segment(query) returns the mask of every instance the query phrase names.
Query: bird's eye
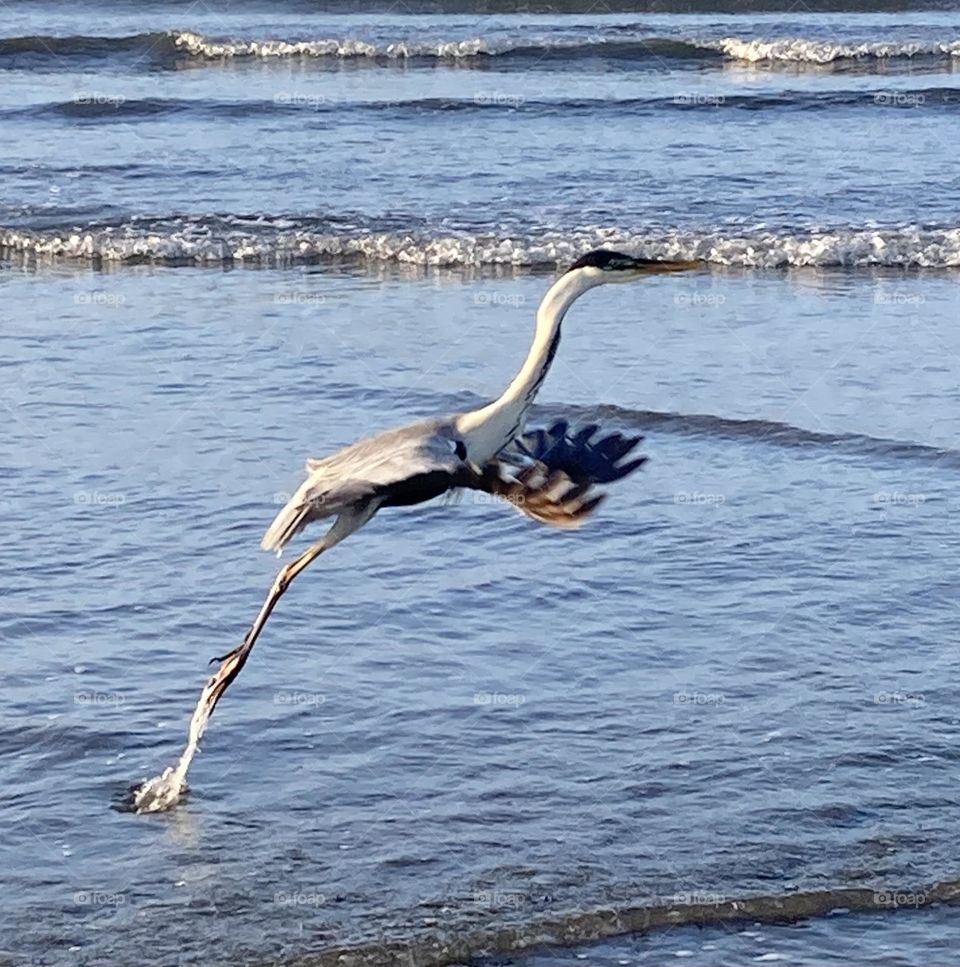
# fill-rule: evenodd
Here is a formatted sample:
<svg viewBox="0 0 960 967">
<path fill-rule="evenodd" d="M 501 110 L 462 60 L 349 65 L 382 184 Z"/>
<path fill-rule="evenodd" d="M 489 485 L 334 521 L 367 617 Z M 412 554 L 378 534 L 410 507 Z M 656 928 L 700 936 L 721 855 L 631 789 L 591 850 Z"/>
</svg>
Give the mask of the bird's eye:
<svg viewBox="0 0 960 967">
<path fill-rule="evenodd" d="M 460 439 L 455 442 L 455 453 L 458 458 L 462 460 L 466 459 L 467 454 L 467 450 L 465 444 Z"/>
</svg>

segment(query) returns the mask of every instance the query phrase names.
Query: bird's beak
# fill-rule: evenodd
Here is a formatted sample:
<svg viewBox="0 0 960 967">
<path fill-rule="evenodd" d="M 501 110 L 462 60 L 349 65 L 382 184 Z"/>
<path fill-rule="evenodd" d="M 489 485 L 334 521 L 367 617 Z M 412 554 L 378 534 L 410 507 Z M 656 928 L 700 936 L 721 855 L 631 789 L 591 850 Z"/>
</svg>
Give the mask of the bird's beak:
<svg viewBox="0 0 960 967">
<path fill-rule="evenodd" d="M 694 270 L 703 268 L 705 263 L 700 260 L 662 260 L 637 258 L 631 268 L 634 274 L 641 275 L 659 274 Z"/>
</svg>

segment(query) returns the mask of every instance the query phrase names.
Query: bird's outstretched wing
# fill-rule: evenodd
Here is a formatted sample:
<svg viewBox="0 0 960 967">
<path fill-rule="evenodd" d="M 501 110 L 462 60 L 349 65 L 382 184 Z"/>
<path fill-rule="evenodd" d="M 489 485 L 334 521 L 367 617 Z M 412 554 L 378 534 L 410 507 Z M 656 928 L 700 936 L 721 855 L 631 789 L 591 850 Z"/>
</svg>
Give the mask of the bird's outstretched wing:
<svg viewBox="0 0 960 967">
<path fill-rule="evenodd" d="M 552 471 L 562 471 L 573 483 L 594 485 L 614 482 L 633 472 L 646 462 L 646 456 L 628 457 L 642 440 L 642 436 L 628 436 L 618 432 L 598 435 L 600 428 L 597 424 L 590 424 L 572 433 L 567 420 L 558 420 L 547 429 L 535 429 L 520 436 L 500 455 L 500 459 L 514 466 L 524 467 L 536 463 Z"/>
<path fill-rule="evenodd" d="M 518 471 L 498 461 L 486 465 L 478 474 L 461 476 L 462 486 L 488 493 L 530 518 L 551 526 L 570 529 L 578 527 L 605 498 L 605 494 L 590 493 L 590 484 L 575 484 L 563 471 L 550 471 L 536 463 Z"/>
<path fill-rule="evenodd" d="M 571 434 L 567 421 L 560 420 L 546 430 L 538 429 L 524 434 L 464 485 L 490 493 L 532 519 L 555 527 L 572 528 L 580 526 L 605 498 L 606 494 L 596 492 L 595 485 L 609 483 L 621 479 L 644 464 L 646 457 L 628 457 L 643 437 L 627 437 L 619 432 L 598 436 L 599 427 L 593 423 Z"/>
<path fill-rule="evenodd" d="M 462 444 L 458 443 L 451 422 L 442 420 L 431 420 L 390 431 L 360 441 L 326 458 L 307 460 L 307 478 L 279 512 L 264 536 L 261 545 L 266 550 L 281 550 L 307 523 L 337 514 L 346 509 L 374 499 L 381 505 L 416 503 L 438 495 L 456 485 L 464 466 Z"/>
</svg>

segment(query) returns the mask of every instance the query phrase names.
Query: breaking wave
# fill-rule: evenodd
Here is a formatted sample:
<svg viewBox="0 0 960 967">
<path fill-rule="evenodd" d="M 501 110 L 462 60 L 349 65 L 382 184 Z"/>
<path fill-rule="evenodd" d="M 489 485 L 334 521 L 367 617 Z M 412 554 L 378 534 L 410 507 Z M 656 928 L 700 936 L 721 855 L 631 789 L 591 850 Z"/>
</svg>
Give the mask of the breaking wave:
<svg viewBox="0 0 960 967">
<path fill-rule="evenodd" d="M 600 56 L 629 59 L 662 58 L 710 59 L 718 54 L 747 62 L 778 61 L 798 63 L 825 64 L 840 60 L 952 57 L 960 57 L 960 39 L 933 42 L 907 41 L 840 43 L 799 38 L 759 39 L 724 38 L 719 40 L 682 40 L 662 38 L 555 40 L 536 43 L 497 43 L 478 38 L 457 41 L 426 43 L 402 41 L 379 45 L 353 40 L 264 41 L 218 42 L 190 32 L 173 35 L 173 46 L 193 57 L 207 59 L 297 57 L 324 57 L 404 60 L 417 58 L 458 59 L 482 57 L 558 56 L 565 58 Z"/>
<path fill-rule="evenodd" d="M 411 38 L 382 42 L 346 38 L 276 39 L 216 39 L 191 31 L 154 32 L 122 36 L 28 36 L 0 38 L 0 66 L 12 63 L 19 67 L 41 61 L 44 67 L 70 69 L 71 61 L 119 59 L 144 67 L 159 63 L 174 67 L 179 60 L 197 63 L 231 60 L 303 59 L 389 63 L 417 61 L 481 63 L 495 57 L 501 62 L 544 65 L 595 58 L 637 63 L 649 61 L 656 65 L 665 60 L 701 62 L 730 60 L 751 63 L 778 63 L 824 65 L 845 61 L 940 60 L 960 57 L 960 38 L 845 42 L 793 37 L 773 38 L 679 38 L 644 36 L 634 28 L 627 35 L 498 39 L 480 37 L 427 41 Z"/>
<path fill-rule="evenodd" d="M 9 59 L 42 59 L 53 63 L 65 59 L 103 59 L 135 52 L 144 64 L 188 59 L 195 61 L 302 59 L 401 62 L 416 60 L 443 61 L 475 61 L 495 57 L 520 60 L 569 59 L 602 56 L 624 59 L 670 58 L 721 59 L 722 53 L 711 47 L 684 40 L 665 38 L 598 38 L 497 39 L 480 37 L 427 41 L 409 38 L 377 43 L 361 39 L 339 38 L 289 39 L 216 39 L 191 31 L 173 31 L 162 33 L 146 33 L 124 36 L 31 36 L 0 39 L 0 64 Z"/>
<path fill-rule="evenodd" d="M 553 266 L 569 263 L 591 248 L 611 245 L 644 257 L 694 259 L 718 265 L 765 269 L 808 266 L 845 268 L 862 267 L 942 268 L 960 267 L 960 227 L 931 228 L 912 226 L 877 228 L 856 227 L 793 232 L 753 229 L 748 232 L 718 231 L 632 232 L 616 228 L 596 227 L 563 231 L 530 227 L 516 234 L 438 234 L 427 226 L 408 231 L 396 225 L 350 224 L 344 220 L 241 216 L 178 216 L 165 219 L 137 219 L 117 224 L 58 229 L 0 228 L 0 251 L 7 257 L 101 262 L 209 266 L 248 264 L 266 267 L 327 262 L 346 259 L 430 266 Z"/>
<path fill-rule="evenodd" d="M 192 57 L 206 59 L 243 58 L 363 58 L 370 59 L 381 58 L 399 60 L 414 58 L 460 58 L 491 54 L 495 52 L 489 43 L 479 38 L 462 40 L 425 43 L 410 41 L 400 41 L 384 44 L 375 44 L 361 40 L 327 39 L 292 41 L 276 40 L 215 41 L 190 31 L 170 35 L 175 48 Z"/>
<path fill-rule="evenodd" d="M 782 62 L 826 65 L 837 61 L 942 58 L 960 57 L 960 39 L 933 42 L 905 41 L 842 43 L 798 38 L 766 39 L 745 39 L 730 37 L 714 42 L 704 42 L 709 46 L 713 46 L 731 58 L 752 63 L 765 62 Z"/>
<path fill-rule="evenodd" d="M 374 967 L 388 967 L 400 963 L 434 967 L 476 962 L 480 958 L 489 959 L 528 954 L 532 948 L 576 946 L 609 938 L 688 926 L 749 923 L 787 923 L 844 913 L 910 911 L 942 903 L 954 904 L 960 899 L 960 881 L 945 881 L 923 887 L 842 887 L 777 895 L 730 898 L 719 896 L 678 894 L 659 903 L 594 910 L 579 910 L 514 925 L 463 931 L 455 937 L 441 933 L 400 940 L 324 949 L 282 961 L 288 967 L 337 967 L 346 963 Z"/>
</svg>

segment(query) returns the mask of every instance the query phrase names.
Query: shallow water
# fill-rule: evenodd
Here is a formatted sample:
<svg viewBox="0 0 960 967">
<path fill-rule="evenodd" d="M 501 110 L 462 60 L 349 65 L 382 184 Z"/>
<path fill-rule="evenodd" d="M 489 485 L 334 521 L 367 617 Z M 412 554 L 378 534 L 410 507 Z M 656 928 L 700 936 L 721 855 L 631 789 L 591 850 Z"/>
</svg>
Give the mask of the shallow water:
<svg viewBox="0 0 960 967">
<path fill-rule="evenodd" d="M 952 908 L 906 912 L 892 919 L 889 915 L 853 916 L 835 915 L 827 919 L 789 926 L 749 924 L 737 928 L 709 929 L 680 928 L 609 944 L 600 949 L 592 948 L 539 954 L 515 963 L 530 967 L 565 967 L 586 961 L 595 967 L 660 965 L 666 962 L 691 962 L 716 967 L 749 963 L 787 963 L 800 967 L 855 963 L 887 967 L 924 963 L 949 962 L 955 949 L 956 914 Z"/>
<path fill-rule="evenodd" d="M 8 485 L 16 510 L 6 566 L 19 572 L 3 630 L 12 659 L 3 732 L 15 895 L 6 897 L 7 923 L 39 963 L 58 963 L 48 937 L 66 932 L 81 958 L 122 961 L 151 936 L 150 958 L 273 955 L 376 935 L 406 936 L 438 919 L 448 928 L 555 908 L 628 902 L 688 890 L 741 893 L 844 884 L 926 883 L 957 869 L 953 678 L 956 581 L 946 563 L 955 540 L 944 525 L 959 457 L 945 415 L 957 402 L 945 361 L 957 350 L 950 278 L 897 277 L 898 292 L 924 296 L 922 323 L 875 299 L 892 280 L 843 276 L 807 280 L 707 274 L 591 293 L 573 316 L 540 413 L 593 415 L 598 398 L 619 408 L 612 423 L 647 431 L 648 469 L 617 488 L 599 520 L 580 534 L 545 533 L 500 509 L 469 502 L 384 515 L 292 589 L 206 737 L 189 806 L 168 818 L 139 821 L 106 808 L 127 784 L 174 759 L 209 656 L 230 648 L 256 609 L 276 563 L 255 546 L 276 505 L 298 481 L 300 460 L 379 424 L 467 404 L 506 378 L 524 346 L 541 279 L 376 278 L 350 274 L 133 270 L 110 276 L 70 273 L 8 274 L 5 288 L 24 330 L 7 341 Z M 281 292 L 324 293 L 322 304 L 273 300 Z M 76 299 L 94 291 L 115 299 L 110 314 Z M 713 309 L 677 304 L 679 294 L 713 294 Z M 455 318 L 468 319 L 471 338 L 444 344 Z M 504 912 L 477 900 L 493 893 L 511 897 Z M 499 346 L 455 364 L 473 345 Z M 229 939 L 216 911 L 230 912 Z"/>
<path fill-rule="evenodd" d="M 0 272 L 3 300 L 0 467 L 9 537 L 0 550 L 5 701 L 0 712 L 0 773 L 4 819 L 0 952 L 15 964 L 270 963 L 348 945 L 516 927 L 520 936 L 551 916 L 667 903 L 679 896 L 741 897 L 856 887 L 882 892 L 957 878 L 956 546 L 950 523 L 957 468 L 957 234 L 951 100 L 882 109 L 877 93 L 952 87 L 948 64 L 750 65 L 719 56 L 681 65 L 590 58 L 475 68 L 440 60 L 359 66 L 291 58 L 190 64 L 143 63 L 112 53 L 3 64 L 2 119 L 0 225 L 13 246 Z M 580 533 L 552 533 L 475 498 L 385 514 L 306 573 L 286 596 L 206 735 L 186 806 L 164 816 L 132 817 L 108 808 L 136 781 L 175 761 L 209 658 L 237 644 L 274 576 L 276 561 L 256 548 L 277 507 L 299 482 L 304 459 L 406 419 L 473 406 L 504 386 L 527 349 L 535 308 L 556 265 L 607 233 L 641 251 L 714 250 L 704 271 L 594 291 L 573 309 L 537 412 L 645 432 L 649 465 L 616 487 L 594 522 Z M 27 6 L 5 23 L 6 37 L 190 30 L 218 40 L 338 38 L 589 36 L 640 17 L 381 19 L 246 7 L 225 19 L 183 8 L 110 6 L 109 29 L 64 7 Z M 774 953 L 801 964 L 872 934 L 871 957 L 927 964 L 951 926 L 950 908 L 830 917 L 801 927 L 679 929 L 529 962 L 656 963 L 687 949 L 698 962 L 730 963 Z M 791 19 L 790 34 L 837 43 L 956 37 L 952 12 Z M 640 25 L 654 36 L 784 37 L 782 16 L 707 14 L 695 19 L 658 14 Z M 123 94 L 117 116 L 60 109 L 81 93 Z M 760 100 L 752 106 L 675 100 L 693 91 Z M 300 114 L 274 99 L 295 91 L 329 99 Z M 492 90 L 524 98 L 485 109 L 477 97 Z M 617 98 L 646 103 L 629 125 Z"/>
</svg>

